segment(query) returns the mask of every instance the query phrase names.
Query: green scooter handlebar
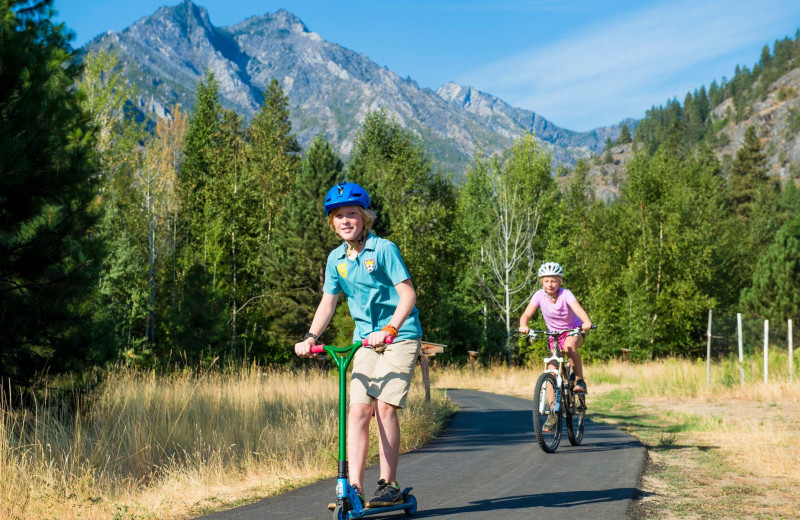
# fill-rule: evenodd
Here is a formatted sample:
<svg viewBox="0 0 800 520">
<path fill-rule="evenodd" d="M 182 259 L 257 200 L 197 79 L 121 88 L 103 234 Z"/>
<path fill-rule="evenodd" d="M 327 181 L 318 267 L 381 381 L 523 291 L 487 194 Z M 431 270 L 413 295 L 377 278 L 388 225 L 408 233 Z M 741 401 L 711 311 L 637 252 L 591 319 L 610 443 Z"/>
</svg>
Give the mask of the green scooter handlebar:
<svg viewBox="0 0 800 520">
<path fill-rule="evenodd" d="M 359 344 L 355 342 L 355 344 L 348 347 L 337 347 L 329 346 L 329 348 L 335 352 L 338 352 L 342 353 L 351 350 L 355 346 Z M 325 345 L 313 345 L 310 350 L 310 352 L 316 354 L 325 352 Z M 387 336 L 385 340 L 385 344 L 391 344 L 394 339 L 392 336 Z M 361 342 L 360 346 L 369 347 L 368 339 L 364 338 Z"/>
</svg>

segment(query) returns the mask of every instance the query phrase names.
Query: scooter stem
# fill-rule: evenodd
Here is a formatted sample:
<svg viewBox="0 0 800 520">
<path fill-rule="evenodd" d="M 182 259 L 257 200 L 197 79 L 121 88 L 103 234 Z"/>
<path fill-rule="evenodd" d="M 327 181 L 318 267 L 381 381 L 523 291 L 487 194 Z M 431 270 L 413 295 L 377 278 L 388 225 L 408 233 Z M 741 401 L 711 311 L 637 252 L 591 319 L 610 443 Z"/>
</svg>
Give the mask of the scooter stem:
<svg viewBox="0 0 800 520">
<path fill-rule="evenodd" d="M 311 347 L 311 353 L 327 352 L 337 365 L 339 372 L 339 449 L 338 478 L 348 478 L 348 468 L 346 447 L 347 403 L 347 397 L 346 393 L 347 385 L 347 370 L 357 350 L 363 346 L 369 346 L 368 341 L 366 339 L 355 342 L 348 347 L 336 347 L 329 345 L 315 345 Z M 389 336 L 385 339 L 385 343 L 389 344 L 393 342 L 394 338 Z"/>
</svg>

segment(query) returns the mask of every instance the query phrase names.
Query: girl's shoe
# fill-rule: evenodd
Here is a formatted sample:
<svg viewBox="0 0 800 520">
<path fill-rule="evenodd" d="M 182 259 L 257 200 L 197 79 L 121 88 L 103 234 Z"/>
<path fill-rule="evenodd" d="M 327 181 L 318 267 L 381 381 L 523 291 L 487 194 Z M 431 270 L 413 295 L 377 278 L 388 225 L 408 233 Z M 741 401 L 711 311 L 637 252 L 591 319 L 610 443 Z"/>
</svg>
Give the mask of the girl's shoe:
<svg viewBox="0 0 800 520">
<path fill-rule="evenodd" d="M 543 430 L 546 432 L 550 432 L 553 431 L 557 423 L 557 416 L 555 413 L 551 413 L 543 426 Z"/>
</svg>

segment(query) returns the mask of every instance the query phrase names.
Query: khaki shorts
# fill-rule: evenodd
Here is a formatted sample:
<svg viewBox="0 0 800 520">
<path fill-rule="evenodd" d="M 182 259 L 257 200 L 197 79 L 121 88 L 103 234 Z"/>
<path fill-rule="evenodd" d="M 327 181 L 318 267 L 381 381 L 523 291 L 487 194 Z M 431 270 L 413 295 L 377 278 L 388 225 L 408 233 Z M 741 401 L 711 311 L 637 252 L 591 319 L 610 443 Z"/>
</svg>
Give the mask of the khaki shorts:
<svg viewBox="0 0 800 520">
<path fill-rule="evenodd" d="M 369 348 L 360 348 L 356 353 L 353 360 L 353 370 L 350 387 L 350 404 L 365 404 L 370 405 L 377 399 L 400 408 L 404 407 L 413 374 L 414 366 L 421 349 L 420 338 L 410 340 L 403 340 L 387 345 L 383 353 L 378 353 Z"/>
</svg>

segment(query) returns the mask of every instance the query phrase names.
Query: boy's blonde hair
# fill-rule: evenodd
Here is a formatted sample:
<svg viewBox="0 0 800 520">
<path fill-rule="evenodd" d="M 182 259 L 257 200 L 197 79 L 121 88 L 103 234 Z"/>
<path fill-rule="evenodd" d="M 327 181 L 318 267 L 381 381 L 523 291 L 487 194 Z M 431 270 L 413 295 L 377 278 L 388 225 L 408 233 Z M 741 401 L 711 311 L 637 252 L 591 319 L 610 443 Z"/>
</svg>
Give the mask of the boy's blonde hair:
<svg viewBox="0 0 800 520">
<path fill-rule="evenodd" d="M 360 206 L 353 206 L 360 212 L 364 226 L 362 237 L 366 238 L 369 234 L 373 225 L 377 218 L 376 213 L 370 209 L 366 209 Z M 328 224 L 331 230 L 337 233 L 334 225 L 334 217 L 345 207 L 351 207 L 349 206 L 344 206 L 333 209 L 328 216 Z"/>
</svg>

